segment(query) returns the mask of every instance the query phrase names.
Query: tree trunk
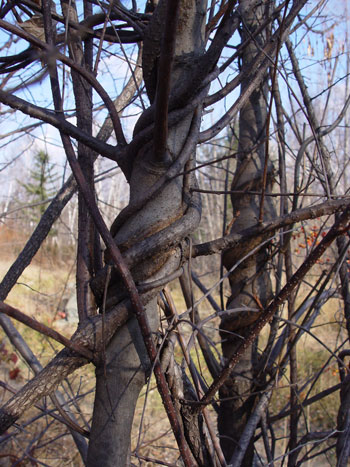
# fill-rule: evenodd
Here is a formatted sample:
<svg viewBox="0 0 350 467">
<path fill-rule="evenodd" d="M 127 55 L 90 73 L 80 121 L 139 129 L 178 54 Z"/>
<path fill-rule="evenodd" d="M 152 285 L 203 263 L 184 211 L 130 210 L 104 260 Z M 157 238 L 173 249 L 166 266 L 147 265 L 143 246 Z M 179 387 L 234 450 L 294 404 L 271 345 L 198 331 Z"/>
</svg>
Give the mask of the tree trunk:
<svg viewBox="0 0 350 467">
<path fill-rule="evenodd" d="M 88 466 L 101 465 L 105 466 L 122 467 L 129 464 L 130 436 L 134 412 L 139 393 L 152 370 L 136 319 L 132 319 L 114 337 L 106 350 L 105 358 L 98 366 L 96 372 L 97 384 L 88 458 Z M 130 177 L 130 199 L 129 206 L 123 210 L 114 223 L 111 230 L 120 249 L 125 251 L 138 241 L 145 238 L 170 226 L 185 214 L 190 201 L 187 189 L 192 176 L 180 176 L 162 186 L 150 200 L 143 202 L 155 183 L 163 176 L 174 161 L 181 155 L 189 136 L 197 136 L 199 129 L 199 119 L 194 109 L 176 124 L 169 126 L 166 143 L 166 149 L 163 154 L 157 154 L 158 139 L 141 145 L 136 153 L 130 151 L 129 156 L 132 160 L 132 167 Z M 179 100 L 179 93 L 184 92 L 184 69 L 186 69 L 186 83 L 196 60 L 204 51 L 205 1 L 189 2 L 182 0 L 179 7 L 179 15 L 177 25 L 174 57 L 170 83 L 169 109 L 175 99 Z M 162 57 L 160 56 L 161 42 L 166 22 L 167 2 L 160 1 L 145 34 L 143 57 L 144 79 L 151 107 L 144 111 L 135 127 L 134 142 L 143 130 L 153 124 L 157 114 L 157 98 L 158 86 L 157 75 Z M 180 256 L 175 249 L 169 249 L 138 265 L 132 272 L 135 283 L 150 282 L 170 274 L 180 266 Z M 156 332 L 158 325 L 157 301 L 154 299 L 144 308 L 152 331 Z M 109 304 L 116 301 L 122 287 L 118 279 L 112 276 L 107 295 L 107 313 Z M 197 138 L 195 137 L 187 160 L 193 158 Z M 200 217 L 194 221 L 196 227 Z M 190 232 L 184 232 L 184 237 Z"/>
<path fill-rule="evenodd" d="M 248 309 L 257 309 L 266 305 L 271 297 L 271 284 L 268 272 L 266 248 L 262 248 L 243 262 L 230 276 L 231 295 L 227 303 L 227 309 L 247 307 L 247 311 L 228 314 L 222 319 L 220 327 L 223 355 L 226 361 L 232 355 L 248 332 L 252 323 L 258 318 L 259 313 Z M 261 85 L 252 94 L 240 112 L 239 123 L 239 151 L 235 175 L 231 186 L 232 190 L 261 192 L 265 160 L 265 146 L 264 142 L 266 129 L 268 84 L 265 78 Z M 256 401 L 250 394 L 254 385 L 254 358 L 256 358 L 256 350 L 250 347 L 236 367 L 231 377 L 220 390 L 221 399 L 218 426 L 221 439 L 221 445 L 227 461 L 230 461 Z M 234 217 L 238 216 L 232 227 L 231 232 L 239 232 L 255 224 L 259 220 L 260 196 L 253 195 L 231 194 Z M 255 7 L 256 2 L 243 0 L 240 2 L 242 17 L 242 43 L 248 38 L 267 16 L 267 1 Z M 242 52 L 242 70 L 253 67 L 254 59 L 265 39 L 266 35 L 258 35 Z M 225 267 L 229 270 L 246 255 L 246 251 L 235 248 L 224 253 L 223 260 Z M 253 446 L 251 442 L 241 465 L 251 466 L 253 458 Z M 264 220 L 274 216 L 274 206 L 267 200 L 264 206 Z M 267 166 L 267 191 L 271 187 L 273 167 L 270 161 Z M 248 84 L 243 83 L 241 89 L 242 94 Z M 258 239 L 257 244 L 263 239 Z"/>
</svg>

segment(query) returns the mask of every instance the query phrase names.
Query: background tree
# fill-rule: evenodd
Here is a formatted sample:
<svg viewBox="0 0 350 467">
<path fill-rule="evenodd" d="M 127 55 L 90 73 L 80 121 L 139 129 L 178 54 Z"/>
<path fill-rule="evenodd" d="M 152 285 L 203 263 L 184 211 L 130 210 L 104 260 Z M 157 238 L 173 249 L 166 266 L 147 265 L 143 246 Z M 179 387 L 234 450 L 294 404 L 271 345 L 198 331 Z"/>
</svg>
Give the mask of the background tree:
<svg viewBox="0 0 350 467">
<path fill-rule="evenodd" d="M 183 465 L 262 465 L 287 457 L 289 465 L 297 465 L 332 449 L 339 465 L 346 465 L 349 456 L 348 387 L 346 364 L 348 336 L 341 332 L 342 322 L 336 324 L 339 336 L 332 347 L 323 343 L 313 328 L 323 304 L 336 294 L 347 332 L 349 328 L 347 258 L 350 207 L 346 189 L 338 190 L 339 180 L 347 177 L 334 169 L 333 158 L 343 159 L 345 169 L 347 156 L 335 148 L 333 136 L 345 117 L 350 100 L 346 89 L 336 113 L 328 110 L 334 86 L 340 89 L 348 73 L 343 71 L 348 44 L 334 45 L 334 23 L 327 24 L 325 35 L 318 30 L 324 0 L 307 8 L 306 0 L 282 1 L 185 1 L 119 2 L 26 0 L 1 3 L 0 22 L 3 37 L 0 70 L 3 76 L 0 98 L 10 130 L 2 138 L 9 147 L 22 134 L 37 135 L 38 125 L 48 141 L 53 127 L 72 172 L 42 215 L 38 225 L 0 283 L 0 323 L 11 342 L 36 375 L 5 402 L 0 412 L 0 427 L 4 433 L 46 395 L 50 394 L 53 414 L 69 428 L 84 465 L 130 465 L 132 455 L 142 461 L 141 435 L 134 450 L 130 443 L 136 403 L 152 371 Z M 76 271 L 78 327 L 69 338 L 4 302 L 25 268 L 29 265 L 67 203 L 78 192 L 78 230 Z M 130 188 L 129 202 L 107 229 L 102 203 L 101 179 L 107 193 L 109 180 L 95 173 L 96 160 L 109 161 L 122 172 Z M 70 402 L 60 385 L 70 375 L 91 362 L 97 369 L 92 418 L 86 421 L 79 406 L 79 389 Z M 306 58 L 316 44 L 313 33 L 325 40 L 324 50 L 316 56 L 327 78 L 311 97 L 302 72 L 307 58 L 298 63 L 293 44 L 306 37 Z M 43 367 L 7 314 L 65 346 Z M 306 333 L 327 350 L 320 368 L 306 378 L 298 367 L 298 347 Z M 301 414 L 306 407 L 338 391 L 340 401 L 330 426 L 320 428 Z M 319 379 L 335 363 L 339 368 L 340 382 L 314 393 Z M 178 278 L 187 309 L 177 310 L 167 285 Z M 290 420 L 286 444 L 276 440 L 279 420 Z M 282 379 L 289 392 L 283 403 L 275 394 Z M 335 239 L 337 248 L 328 253 L 329 265 L 321 274 L 319 267 Z M 228 277 L 219 306 L 213 292 Z M 214 312 L 204 314 L 199 303 L 206 297 Z M 219 330 L 207 331 L 206 325 L 220 318 Z M 201 191 L 205 200 L 205 226 L 201 222 Z M 298 231 L 297 224 L 312 219 L 313 224 Z M 82 417 L 64 411 L 73 404 Z M 215 210 L 223 215 L 222 226 L 212 214 Z M 118 86 L 119 72 L 124 66 L 123 86 Z M 203 295 L 196 302 L 194 283 Z M 229 127 L 230 140 L 221 136 Z M 45 93 L 33 93 L 39 84 Z M 3 442 L 18 434 L 14 429 Z M 35 124 L 26 120 L 26 116 L 37 119 Z M 34 22 L 39 31 L 27 28 Z M 224 310 L 224 293 L 229 296 Z"/>
<path fill-rule="evenodd" d="M 37 204 L 36 208 L 37 214 L 32 214 L 32 221 L 38 222 L 45 211 L 45 204 L 51 196 L 55 192 L 53 184 L 58 179 L 52 172 L 52 168 L 50 165 L 49 155 L 43 151 L 37 151 L 33 157 L 33 167 L 29 172 L 29 181 L 25 183 L 21 183 L 25 190 L 29 201 L 34 204 Z"/>
</svg>

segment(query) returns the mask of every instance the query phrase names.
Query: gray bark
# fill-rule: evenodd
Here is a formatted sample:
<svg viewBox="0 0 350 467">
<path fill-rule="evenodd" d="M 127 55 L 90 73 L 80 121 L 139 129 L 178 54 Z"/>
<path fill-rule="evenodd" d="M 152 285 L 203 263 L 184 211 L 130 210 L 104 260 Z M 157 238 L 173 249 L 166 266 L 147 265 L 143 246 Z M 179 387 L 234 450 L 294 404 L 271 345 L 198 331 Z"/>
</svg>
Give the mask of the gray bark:
<svg viewBox="0 0 350 467">
<path fill-rule="evenodd" d="M 152 370 L 136 319 L 132 319 L 113 338 L 106 350 L 105 361 L 101 361 L 96 370 L 97 384 L 88 458 L 88 466 L 102 465 L 115 467 L 128 465 L 128 455 L 130 447 L 130 434 L 135 407 L 139 393 Z M 113 225 L 112 230 L 117 244 L 123 252 L 137 242 L 170 226 L 183 217 L 190 201 L 186 196 L 184 175 L 164 184 L 154 197 L 148 200 L 141 209 L 131 209 L 141 199 L 146 197 L 150 189 L 166 172 L 169 166 L 179 157 L 190 132 L 198 134 L 198 123 L 193 111 L 178 123 L 170 127 L 168 132 L 166 156 L 160 161 L 155 156 L 152 142 L 140 147 L 137 153 L 129 154 L 133 161 L 130 179 L 130 200 L 129 205 L 130 215 L 125 218 L 123 212 Z M 180 4 L 180 14 L 177 28 L 174 63 L 171 79 L 170 103 L 179 88 L 179 84 L 184 82 L 184 64 L 194 62 L 196 57 L 204 52 L 203 38 L 206 1 L 189 2 L 182 0 Z M 157 84 L 157 70 L 160 51 L 161 36 L 163 32 L 166 2 L 160 1 L 145 34 L 143 58 L 144 79 L 151 104 L 154 102 Z M 180 259 L 172 248 L 140 263 L 132 272 L 135 282 L 149 282 L 159 279 L 158 271 L 163 276 L 171 273 L 180 266 Z M 134 138 L 147 125 L 152 124 L 154 116 L 154 104 L 141 115 L 135 129 Z M 158 326 L 158 313 L 155 299 L 144 308 L 151 328 L 155 332 Z M 111 296 L 116 285 L 111 281 L 107 301 L 114 302 Z M 186 80 L 189 80 L 190 71 L 186 66 Z M 183 237 L 189 234 L 185 231 Z"/>
<path fill-rule="evenodd" d="M 234 190 L 261 191 L 264 167 L 265 149 L 264 141 L 266 128 L 267 108 L 267 79 L 252 93 L 240 112 L 239 123 L 239 150 L 236 172 L 230 189 Z M 227 399 L 221 402 L 218 423 L 219 432 L 222 436 L 221 445 L 226 458 L 229 461 L 238 444 L 246 424 L 254 408 L 254 398 L 248 397 L 253 387 L 253 350 L 251 346 L 237 365 L 232 376 L 220 390 L 220 398 Z M 231 295 L 227 303 L 227 308 L 257 308 L 267 304 L 271 294 L 271 284 L 266 266 L 267 259 L 266 248 L 242 263 L 230 276 Z M 255 312 L 243 311 L 233 317 L 229 314 L 221 320 L 220 330 L 223 341 L 222 348 L 225 361 L 234 353 L 259 315 Z M 231 195 L 234 216 L 238 216 L 231 229 L 231 233 L 239 232 L 256 224 L 259 217 L 260 196 L 244 195 Z M 242 43 L 256 29 L 266 16 L 267 1 L 254 8 L 254 2 L 244 0 L 240 2 L 242 17 Z M 260 34 L 242 52 L 242 66 L 243 70 L 251 67 L 265 39 L 265 34 Z M 222 259 L 226 268 L 229 269 L 246 253 L 238 248 L 226 251 Z M 253 451 L 251 443 L 241 465 L 253 465 Z M 274 215 L 274 210 L 270 201 L 266 201 L 264 208 L 264 219 L 268 219 Z M 271 191 L 273 168 L 269 161 L 267 168 L 267 191 Z M 241 94 L 245 89 L 245 83 L 241 88 Z M 260 243 L 258 238 L 256 244 Z"/>
</svg>

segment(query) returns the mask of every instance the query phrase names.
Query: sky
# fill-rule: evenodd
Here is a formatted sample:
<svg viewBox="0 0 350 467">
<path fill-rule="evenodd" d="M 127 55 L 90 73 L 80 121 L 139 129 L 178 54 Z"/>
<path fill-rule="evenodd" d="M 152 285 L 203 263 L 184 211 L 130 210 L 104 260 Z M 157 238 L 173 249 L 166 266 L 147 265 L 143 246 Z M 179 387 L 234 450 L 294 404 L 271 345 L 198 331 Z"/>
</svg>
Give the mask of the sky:
<svg viewBox="0 0 350 467">
<path fill-rule="evenodd" d="M 311 95 L 316 95 L 325 85 L 325 81 L 334 69 L 335 61 L 336 65 L 334 80 L 341 79 L 345 73 L 345 55 L 343 51 L 345 34 L 345 29 L 341 21 L 345 11 L 345 3 L 330 0 L 324 4 L 323 17 L 316 19 L 314 24 L 310 23 L 317 32 L 313 35 L 311 41 L 305 34 L 305 28 L 300 29 L 292 35 L 292 41 L 298 45 L 298 54 L 302 56 L 301 65 L 303 72 L 309 75 L 308 84 Z M 65 165 L 65 160 L 58 131 L 48 125 L 35 129 L 30 135 L 15 140 L 15 144 L 4 146 L 6 139 L 0 139 L 0 180 L 7 180 L 10 172 L 10 178 L 15 179 L 17 170 L 1 171 L 12 159 L 18 158 L 22 167 L 29 168 L 31 164 L 33 152 L 42 149 L 48 151 L 58 172 L 61 173 Z M 111 98 L 116 97 L 122 88 L 125 81 L 130 76 L 127 63 L 122 59 L 111 56 L 100 65 L 98 79 L 106 89 L 110 89 Z M 44 79 L 41 83 L 28 87 L 23 91 L 17 91 L 16 95 L 47 108 L 52 108 L 51 92 L 48 79 Z M 0 108 L 0 136 L 5 135 L 23 125 L 33 125 L 36 121 L 17 112 L 10 115 L 2 113 L 5 108 Z M 239 88 L 234 93 L 205 115 L 202 124 L 203 129 L 211 126 L 232 104 L 239 94 Z M 138 117 L 140 110 L 139 106 L 132 106 L 122 118 L 122 124 L 127 137 L 130 141 L 133 127 Z M 38 73 L 41 68 L 40 63 L 36 63 L 23 72 L 19 74 L 17 80 L 10 81 L 10 86 L 20 82 L 25 82 L 34 72 Z M 235 75 L 235 69 L 228 69 L 225 75 L 212 84 L 210 92 L 217 90 Z M 8 55 L 27 48 L 25 42 L 21 40 L 7 50 Z M 66 102 L 66 110 L 74 108 L 73 98 L 68 94 Z M 97 120 L 100 124 L 106 116 L 106 112 L 102 110 L 97 115 Z M 8 37 L 6 33 L 0 30 L 0 43 L 4 44 Z M 286 97 L 289 91 L 280 79 L 282 92 Z M 4 195 L 9 189 L 0 183 L 0 194 Z M 239 43 L 237 35 L 232 38 L 232 43 Z M 344 89 L 344 79 L 336 89 Z M 288 73 L 288 67 L 284 70 L 280 69 L 280 73 Z M 130 6 L 131 1 L 124 1 L 125 6 Z M 232 49 L 224 52 L 224 56 L 231 53 Z M 61 68 L 59 74 L 68 73 Z M 328 29 L 331 24 L 335 24 L 333 29 Z M 327 50 L 332 57 L 327 59 Z M 316 3 L 311 0 L 310 8 Z M 145 2 L 139 2 L 141 8 Z M 339 14 L 334 19 L 334 13 Z M 135 57 L 136 49 L 132 55 Z M 18 163 L 13 167 L 18 167 Z"/>
</svg>

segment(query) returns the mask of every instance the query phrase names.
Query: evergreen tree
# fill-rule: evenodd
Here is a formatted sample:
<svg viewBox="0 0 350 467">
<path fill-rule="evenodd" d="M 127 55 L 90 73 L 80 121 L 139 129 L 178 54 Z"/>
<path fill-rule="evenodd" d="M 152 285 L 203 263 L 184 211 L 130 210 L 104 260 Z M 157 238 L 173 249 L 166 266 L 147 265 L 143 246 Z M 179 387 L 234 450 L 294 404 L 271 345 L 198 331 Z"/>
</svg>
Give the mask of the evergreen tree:
<svg viewBox="0 0 350 467">
<path fill-rule="evenodd" d="M 38 222 L 45 211 L 46 207 L 46 201 L 54 194 L 54 183 L 57 179 L 56 175 L 52 172 L 52 167 L 50 163 L 50 158 L 48 153 L 42 150 L 34 153 L 33 166 L 29 173 L 29 183 L 20 183 L 24 188 L 29 200 L 32 204 L 30 220 L 34 222 Z"/>
</svg>

